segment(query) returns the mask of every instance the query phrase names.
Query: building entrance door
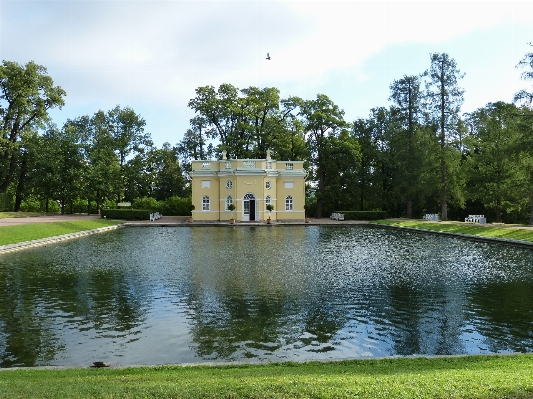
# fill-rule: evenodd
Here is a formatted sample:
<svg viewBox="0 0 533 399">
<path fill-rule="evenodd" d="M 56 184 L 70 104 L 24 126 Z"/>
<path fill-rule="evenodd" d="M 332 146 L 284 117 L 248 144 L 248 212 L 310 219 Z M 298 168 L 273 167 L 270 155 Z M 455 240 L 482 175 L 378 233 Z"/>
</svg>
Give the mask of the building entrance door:
<svg viewBox="0 0 533 399">
<path fill-rule="evenodd" d="M 249 193 L 244 196 L 243 201 L 243 212 L 242 221 L 252 221 L 256 220 L 256 216 L 255 212 L 256 208 L 256 203 L 255 196 Z"/>
</svg>

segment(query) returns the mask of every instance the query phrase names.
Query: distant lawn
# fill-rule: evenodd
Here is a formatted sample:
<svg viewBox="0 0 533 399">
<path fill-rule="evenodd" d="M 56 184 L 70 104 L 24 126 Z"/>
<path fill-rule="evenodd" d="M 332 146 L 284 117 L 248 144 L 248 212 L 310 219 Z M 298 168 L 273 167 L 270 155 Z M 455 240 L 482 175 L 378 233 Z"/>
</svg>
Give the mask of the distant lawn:
<svg viewBox="0 0 533 399">
<path fill-rule="evenodd" d="M 55 215 L 54 214 L 42 212 L 0 212 L 0 219 L 3 218 L 17 218 L 34 217 L 51 215 Z"/>
<path fill-rule="evenodd" d="M 488 225 L 482 226 L 459 222 L 453 223 L 446 223 L 419 221 L 402 221 L 383 220 L 379 221 L 376 221 L 377 224 L 384 224 L 402 227 L 405 227 L 421 229 L 458 234 L 466 234 L 478 236 L 500 238 L 533 242 L 533 229 L 523 229 L 515 227 L 507 227 L 504 225 Z"/>
<path fill-rule="evenodd" d="M 11 398 L 163 398 L 396 398 L 476 398 L 480 399 L 513 398 L 533 398 L 533 355 L 514 355 L 509 356 L 484 356 L 429 358 L 398 358 L 374 360 L 355 360 L 335 362 L 279 363 L 263 365 L 207 366 L 167 366 L 114 369 L 68 369 L 52 370 L 32 369 L 0 371 L 0 398 Z"/>
<path fill-rule="evenodd" d="M 105 219 L 95 219 L 93 220 L 78 220 L 72 221 L 50 222 L 36 223 L 8 226 L 0 226 L 0 245 L 5 245 L 45 238 L 99 228 L 119 224 L 122 222 Z"/>
</svg>

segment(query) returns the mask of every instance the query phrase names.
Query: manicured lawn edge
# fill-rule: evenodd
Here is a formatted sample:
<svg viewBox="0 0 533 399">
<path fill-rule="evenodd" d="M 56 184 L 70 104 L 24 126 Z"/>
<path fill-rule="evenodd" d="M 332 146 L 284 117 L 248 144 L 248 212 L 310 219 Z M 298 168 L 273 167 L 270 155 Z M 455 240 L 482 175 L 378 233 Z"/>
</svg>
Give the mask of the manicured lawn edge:
<svg viewBox="0 0 533 399">
<path fill-rule="evenodd" d="M 43 239 L 62 236 L 89 230 L 93 230 L 121 224 L 123 222 L 106 219 L 94 219 L 92 220 L 79 220 L 51 222 L 35 223 L 5 226 L 0 226 L 0 246 L 23 243 Z"/>
<path fill-rule="evenodd" d="M 461 223 L 462 222 L 453 223 L 431 222 L 411 220 L 402 221 L 392 220 L 381 220 L 368 224 L 373 225 L 430 233 L 436 233 L 463 238 L 474 239 L 520 245 L 533 247 L 533 229 L 528 229 L 516 227 L 510 227 L 487 225 L 483 226 Z"/>
<path fill-rule="evenodd" d="M 533 355 L 520 354 L 516 355 L 486 355 L 443 357 L 396 358 L 297 363 L 275 363 L 263 365 L 168 366 L 94 369 L 5 369 L 0 372 L 0 390 L 2 398 L 228 398 L 529 398 L 533 396 Z"/>
</svg>

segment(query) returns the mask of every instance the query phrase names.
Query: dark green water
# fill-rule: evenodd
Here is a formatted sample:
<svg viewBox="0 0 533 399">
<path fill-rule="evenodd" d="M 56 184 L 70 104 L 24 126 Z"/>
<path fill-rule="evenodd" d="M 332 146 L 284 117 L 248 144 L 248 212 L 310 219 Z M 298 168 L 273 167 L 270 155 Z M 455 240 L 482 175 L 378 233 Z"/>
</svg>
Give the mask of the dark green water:
<svg viewBox="0 0 533 399">
<path fill-rule="evenodd" d="M 94 360 L 124 365 L 182 363 L 210 361 L 266 361 L 328 359 L 399 355 L 465 354 L 533 351 L 533 251 L 367 227 L 286 226 L 269 228 L 263 227 L 210 228 L 190 227 L 127 228 L 43 247 L 0 256 L 0 367 L 55 365 L 90 365 Z"/>
</svg>

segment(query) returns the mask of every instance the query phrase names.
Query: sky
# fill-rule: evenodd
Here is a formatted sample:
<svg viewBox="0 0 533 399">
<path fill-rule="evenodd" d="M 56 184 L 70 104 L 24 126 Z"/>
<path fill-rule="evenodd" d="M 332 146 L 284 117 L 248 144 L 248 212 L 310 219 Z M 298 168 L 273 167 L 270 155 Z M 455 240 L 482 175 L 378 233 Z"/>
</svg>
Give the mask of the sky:
<svg viewBox="0 0 533 399">
<path fill-rule="evenodd" d="M 65 106 L 49 113 L 59 128 L 69 119 L 113 109 L 117 105 L 131 108 L 146 121 L 145 131 L 151 134 L 154 144 L 159 147 L 166 142 L 175 145 L 181 140 L 195 114 L 187 105 L 198 87 L 228 83 L 240 89 L 252 86 L 279 88 L 281 97 L 297 96 L 310 100 L 324 93 L 345 112 L 345 121 L 368 117 L 372 108 L 389 105 L 390 83 L 405 76 L 417 75 L 429 69 L 431 53 L 448 53 L 464 76 L 458 84 L 466 91 L 462 112 L 471 112 L 491 102 L 502 101 L 511 102 L 515 93 L 521 89 L 533 91 L 533 82 L 521 80 L 517 63 L 533 48 L 528 43 L 533 42 L 533 1 L 371 1 L 288 1 L 166 0 L 0 0 L 0 59 L 24 64 L 31 61 L 46 67 L 55 84 L 66 90 Z"/>
</svg>

